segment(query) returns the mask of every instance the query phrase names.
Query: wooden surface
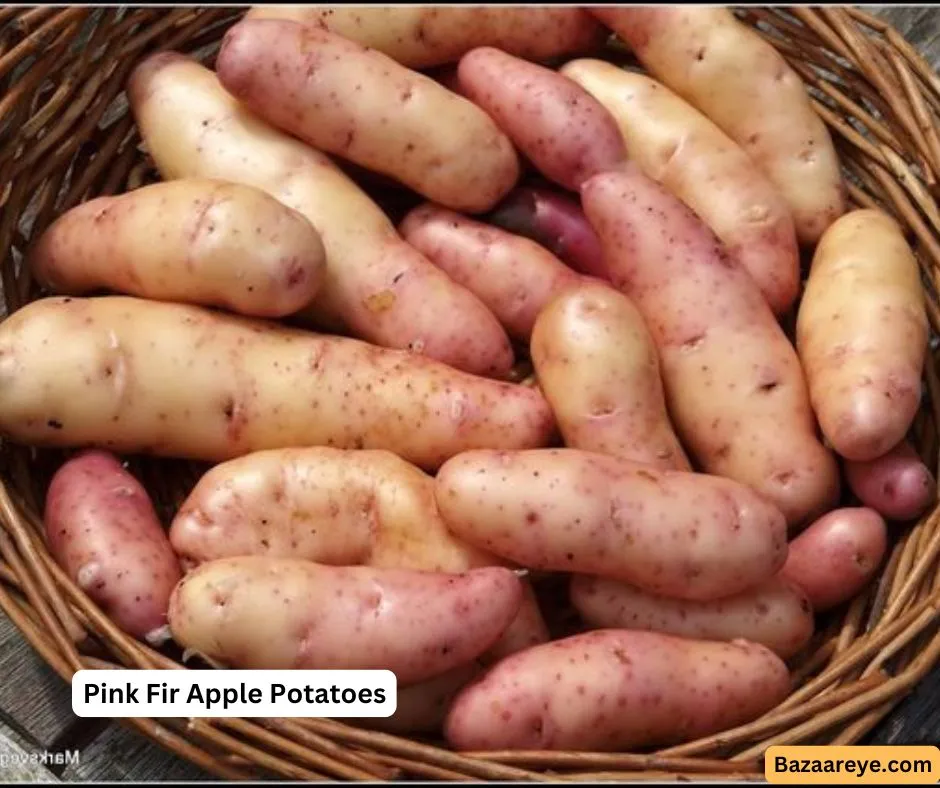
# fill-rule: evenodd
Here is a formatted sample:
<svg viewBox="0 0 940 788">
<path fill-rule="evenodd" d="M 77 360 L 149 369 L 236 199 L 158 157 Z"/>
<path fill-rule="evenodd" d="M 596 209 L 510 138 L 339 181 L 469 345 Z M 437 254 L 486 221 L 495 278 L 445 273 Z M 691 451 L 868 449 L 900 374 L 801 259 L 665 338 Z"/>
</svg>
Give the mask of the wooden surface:
<svg viewBox="0 0 940 788">
<path fill-rule="evenodd" d="M 115 722 L 78 719 L 72 714 L 69 687 L 48 669 L 0 612 L 0 781 L 25 782 L 96 781 L 170 781 L 207 779 L 209 775 L 171 755 Z M 940 741 L 940 667 L 868 736 L 871 744 L 934 744 Z M 928 57 L 936 69 L 940 66 L 940 9 L 928 7 L 883 7 L 869 8 L 887 19 Z M 78 752 L 78 763 L 63 763 L 67 753 Z M 54 759 L 45 765 L 37 762 L 42 753 L 51 753 Z"/>
</svg>

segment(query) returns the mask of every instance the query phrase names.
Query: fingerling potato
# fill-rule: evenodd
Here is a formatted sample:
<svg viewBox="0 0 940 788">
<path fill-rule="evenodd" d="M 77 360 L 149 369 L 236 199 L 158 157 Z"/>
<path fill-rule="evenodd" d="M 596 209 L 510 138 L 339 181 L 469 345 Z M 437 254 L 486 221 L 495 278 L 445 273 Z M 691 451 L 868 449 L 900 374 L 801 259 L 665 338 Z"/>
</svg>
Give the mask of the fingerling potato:
<svg viewBox="0 0 940 788">
<path fill-rule="evenodd" d="M 937 495 L 936 481 L 930 469 L 925 465 L 909 442 L 905 440 L 881 457 L 865 462 L 844 461 L 844 467 L 847 484 L 864 506 L 873 509 L 887 519 L 898 521 L 909 521 L 918 518 L 936 501 Z"/>
</svg>

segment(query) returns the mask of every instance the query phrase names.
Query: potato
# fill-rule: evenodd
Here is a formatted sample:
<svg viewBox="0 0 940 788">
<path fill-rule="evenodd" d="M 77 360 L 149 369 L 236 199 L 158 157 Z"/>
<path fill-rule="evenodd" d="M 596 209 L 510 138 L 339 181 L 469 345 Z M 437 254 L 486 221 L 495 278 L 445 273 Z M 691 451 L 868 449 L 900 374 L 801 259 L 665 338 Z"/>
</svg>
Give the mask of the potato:
<svg viewBox="0 0 940 788">
<path fill-rule="evenodd" d="M 796 346 L 806 372 L 812 404 L 824 435 L 839 455 L 853 461 L 874 460 L 889 451 L 905 437 L 921 404 L 921 383 L 927 347 L 928 331 L 924 293 L 918 265 L 898 223 L 880 210 L 863 209 L 848 213 L 829 228 L 816 248 L 796 322 Z"/>
<path fill-rule="evenodd" d="M 590 282 L 569 289 L 555 297 L 539 315 L 532 335 L 531 356 L 541 390 L 551 405 L 566 446 L 610 455 L 666 470 L 691 470 L 687 457 L 674 432 L 667 412 L 657 352 L 641 315 L 629 299 L 605 284 Z"/>
<path fill-rule="evenodd" d="M 303 560 L 252 556 L 214 560 L 193 570 L 176 587 L 170 601 L 169 620 L 174 639 L 181 645 L 229 666 L 243 669 L 392 670 L 401 686 L 423 682 L 470 662 L 492 645 L 517 614 L 522 596 L 519 580 L 510 569 L 496 567 L 476 569 L 463 574 L 453 574 L 359 567 L 333 567 Z"/>
<path fill-rule="evenodd" d="M 181 575 L 180 567 L 146 490 L 115 456 L 104 451 L 86 450 L 74 455 L 55 472 L 47 490 L 44 513 L 45 536 L 50 555 L 119 628 L 140 639 L 159 645 L 168 639 L 167 612 L 170 596 Z"/>
<path fill-rule="evenodd" d="M 887 547 L 887 530 L 883 518 L 874 510 L 866 508 L 841 508 L 828 513 L 811 525 L 790 543 L 787 560 L 780 575 L 802 589 L 817 612 L 833 608 L 854 597 L 869 583 L 883 562 Z"/>
<path fill-rule="evenodd" d="M 719 641 L 742 639 L 763 645 L 784 659 L 793 656 L 809 642 L 814 630 L 813 610 L 805 594 L 797 586 L 780 578 L 774 578 L 738 594 L 712 601 L 694 602 L 649 594 L 629 584 L 585 575 L 577 575 L 572 578 L 570 589 L 571 603 L 590 627 L 652 631 L 690 638 Z"/>
<path fill-rule="evenodd" d="M 390 450 L 416 465 L 431 469 L 464 449 L 497 446 L 524 448 L 550 443 L 554 429 L 552 413 L 539 391 L 476 377 L 416 355 L 371 346 L 356 340 L 320 335 L 193 307 L 118 296 L 94 298 L 46 298 L 25 306 L 0 324 L 0 431 L 15 441 L 36 446 L 98 446 L 123 451 L 218 462 L 259 450 L 303 445 Z"/>
<path fill-rule="evenodd" d="M 451 280 L 399 237 L 392 223 L 376 204 L 325 155 L 275 129 L 249 112 L 221 86 L 215 74 L 191 58 L 165 51 L 143 60 L 132 73 L 128 86 L 129 100 L 141 135 L 164 180 L 204 176 L 242 183 L 262 189 L 307 218 L 320 233 L 327 253 L 327 279 L 319 296 L 301 315 L 336 332 L 348 333 L 377 345 L 411 350 L 471 373 L 498 376 L 506 375 L 514 362 L 510 341 L 496 319 L 477 298 Z"/>
<path fill-rule="evenodd" d="M 351 6 L 265 6 L 253 7 L 246 16 L 250 19 L 263 18 L 286 19 L 329 30 L 353 41 L 384 53 L 405 66 L 418 69 L 455 62 L 465 53 L 478 46 L 489 45 L 530 60 L 542 60 L 591 51 L 603 45 L 607 32 L 583 9 L 570 7 L 448 6 L 378 7 L 358 8 Z"/>
<path fill-rule="evenodd" d="M 659 83 L 642 74 L 632 73 L 605 61 L 583 59 L 567 63 L 560 72 L 584 88 L 609 111 L 617 123 L 632 159 L 647 176 L 658 182 L 688 205 L 723 242 L 733 260 L 751 275 L 776 315 L 783 315 L 792 307 L 800 288 L 799 254 L 793 219 L 787 204 L 767 177 L 756 167 L 746 152 L 700 112 Z"/>
<path fill-rule="evenodd" d="M 602 630 L 580 634 L 531 649 L 505 660 L 458 695 L 444 724 L 447 741 L 457 750 L 502 750 L 623 751 L 690 740 L 749 722 L 776 706 L 789 694 L 790 682 L 786 665 L 767 648 L 740 640 L 729 644 L 685 639 L 658 633 L 621 630 Z"/>
<path fill-rule="evenodd" d="M 687 206 L 634 166 L 593 177 L 581 190 L 584 209 L 603 244 L 612 282 L 632 300 L 643 315 L 658 350 L 669 412 L 677 433 L 694 462 L 706 472 L 734 479 L 764 495 L 786 515 L 789 524 L 795 528 L 834 506 L 840 490 L 836 458 L 820 443 L 799 358 L 752 279 L 732 263 L 718 240 Z"/>
<path fill-rule="evenodd" d="M 617 167 L 627 156 L 619 129 L 610 113 L 582 87 L 551 69 L 516 57 L 491 47 L 481 47 L 470 52 L 461 59 L 458 69 L 458 79 L 462 93 L 486 111 L 541 174 L 567 189 L 576 191 L 584 181 L 596 173 Z"/>
<path fill-rule="evenodd" d="M 468 542 L 533 570 L 577 572 L 622 580 L 651 592 L 691 600 L 711 600 L 741 592 L 778 571 L 786 557 L 786 526 L 781 512 L 745 486 L 726 479 L 677 471 L 658 471 L 621 459 L 574 449 L 546 449 L 514 452 L 488 450 L 468 451 L 444 463 L 436 478 L 436 496 L 440 512 L 450 529 Z"/>
<path fill-rule="evenodd" d="M 494 211 L 487 215 L 486 221 L 500 228 L 535 241 L 553 253 L 568 266 L 583 274 L 606 280 L 607 271 L 599 239 L 584 215 L 579 202 L 563 192 L 541 188 L 521 187 L 512 192 Z"/>
<path fill-rule="evenodd" d="M 528 343 L 538 313 L 553 296 L 580 281 L 580 277 L 548 251 L 533 241 L 461 215 L 443 207 L 425 203 L 410 211 L 398 228 L 402 237 L 438 266 L 455 281 L 475 294 L 497 316 L 512 338 Z"/>
<path fill-rule="evenodd" d="M 63 214 L 41 235 L 29 258 L 36 279 L 55 293 L 80 296 L 102 289 L 153 299 L 218 307 L 253 317 L 283 318 L 307 306 L 324 284 L 326 255 L 318 233 L 304 217 L 263 192 L 244 185 L 208 179 L 186 179 L 150 185 L 119 196 L 104 196 L 85 202 Z"/>
<path fill-rule="evenodd" d="M 847 209 L 838 158 L 826 126 L 814 109 L 801 78 L 770 43 L 736 19 L 728 7 L 596 7 L 590 11 L 625 41 L 652 76 L 696 107 L 744 149 L 775 186 L 790 207 L 799 240 L 807 244 L 816 243 L 826 228 Z"/>
<path fill-rule="evenodd" d="M 902 441 L 898 446 L 875 460 L 864 462 L 845 461 L 844 467 L 847 484 L 864 506 L 873 509 L 889 520 L 908 521 L 919 517 L 936 502 L 937 494 L 936 480 L 930 470 L 907 441 Z"/>
</svg>

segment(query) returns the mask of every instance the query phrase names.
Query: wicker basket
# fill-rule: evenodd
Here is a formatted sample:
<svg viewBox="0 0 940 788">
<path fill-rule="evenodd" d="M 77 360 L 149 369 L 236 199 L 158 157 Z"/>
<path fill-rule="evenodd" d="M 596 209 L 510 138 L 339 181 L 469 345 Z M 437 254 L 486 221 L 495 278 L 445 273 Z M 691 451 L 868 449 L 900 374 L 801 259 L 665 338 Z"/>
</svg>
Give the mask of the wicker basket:
<svg viewBox="0 0 940 788">
<path fill-rule="evenodd" d="M 455 754 L 437 743 L 412 741 L 328 720 L 124 720 L 147 737 L 222 778 L 353 779 L 427 778 L 447 780 L 665 779 L 679 775 L 733 779 L 759 778 L 764 748 L 773 743 L 854 743 L 872 729 L 940 659 L 940 570 L 940 515 L 936 511 L 897 536 L 880 580 L 822 625 L 814 643 L 795 661 L 796 689 L 785 703 L 752 724 L 656 753 L 608 754 L 546 752 Z M 0 251 L 6 308 L 10 313 L 40 294 L 20 263 L 32 240 L 62 211 L 90 197 L 132 189 L 152 177 L 121 91 L 129 72 L 142 57 L 158 49 L 177 49 L 210 60 L 224 31 L 242 12 L 231 9 L 6 8 L 0 8 Z M 830 9 L 746 10 L 740 15 L 774 43 L 809 84 L 817 110 L 833 131 L 855 205 L 884 207 L 908 229 L 927 280 L 930 319 L 936 333 L 940 322 L 936 275 L 940 261 L 940 214 L 933 198 L 940 190 L 940 79 L 896 31 L 860 10 Z M 0 463 L 0 608 L 65 682 L 82 667 L 182 668 L 170 655 L 155 652 L 118 631 L 51 560 L 43 544 L 38 517 L 46 483 L 62 454 L 2 445 Z M 927 372 L 925 405 L 913 430 L 919 450 L 932 468 L 937 466 L 940 404 L 935 357 Z M 133 465 L 167 513 L 178 499 L 180 465 L 152 460 Z"/>
</svg>

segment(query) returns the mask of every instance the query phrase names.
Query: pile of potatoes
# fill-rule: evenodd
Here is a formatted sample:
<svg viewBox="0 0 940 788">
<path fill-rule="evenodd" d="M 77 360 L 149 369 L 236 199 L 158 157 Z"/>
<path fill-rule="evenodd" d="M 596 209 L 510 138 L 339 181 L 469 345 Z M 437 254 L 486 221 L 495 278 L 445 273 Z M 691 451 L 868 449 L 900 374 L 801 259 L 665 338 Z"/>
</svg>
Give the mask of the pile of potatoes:
<svg viewBox="0 0 940 788">
<path fill-rule="evenodd" d="M 799 80 L 778 53 L 725 9 L 698 7 L 269 7 L 253 9 L 226 34 L 211 70 L 179 52 L 156 52 L 136 66 L 127 86 L 130 107 L 160 180 L 124 194 L 96 197 L 61 215 L 35 242 L 28 261 L 47 293 L 0 324 L 0 431 L 14 443 L 76 450 L 53 477 L 44 507 L 49 551 L 125 632 L 159 646 L 170 641 L 220 667 L 271 669 L 391 669 L 400 683 L 398 712 L 370 723 L 404 734 L 442 734 L 454 749 L 618 750 L 668 745 L 745 723 L 775 707 L 792 689 L 787 661 L 807 648 L 821 614 L 857 595 L 881 567 L 891 536 L 885 522 L 915 520 L 935 501 L 935 480 L 908 441 L 920 400 L 929 331 L 919 269 L 901 228 L 887 213 L 848 205 L 832 141 Z M 122 461 L 135 454 L 208 462 L 166 531 L 147 492 Z M 533 577 L 563 578 L 577 621 L 559 635 L 551 625 L 561 611 L 534 592 Z M 377 199 L 390 190 L 412 200 L 395 220 Z M 611 33 L 632 52 L 643 71 L 616 63 Z"/>
</svg>

